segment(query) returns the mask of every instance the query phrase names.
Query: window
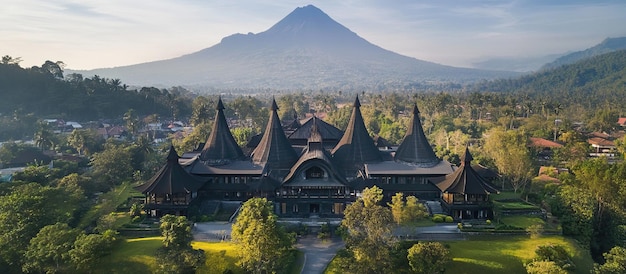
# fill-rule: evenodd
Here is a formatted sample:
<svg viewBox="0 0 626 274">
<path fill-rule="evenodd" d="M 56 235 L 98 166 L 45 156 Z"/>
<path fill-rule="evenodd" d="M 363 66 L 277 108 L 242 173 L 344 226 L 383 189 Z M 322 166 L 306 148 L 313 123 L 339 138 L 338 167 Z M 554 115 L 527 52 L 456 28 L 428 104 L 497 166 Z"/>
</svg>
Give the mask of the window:
<svg viewBox="0 0 626 274">
<path fill-rule="evenodd" d="M 324 176 L 324 171 L 320 168 L 316 166 L 314 167 L 312 167 L 306 170 L 306 179 L 310 179 L 323 178 Z"/>
</svg>

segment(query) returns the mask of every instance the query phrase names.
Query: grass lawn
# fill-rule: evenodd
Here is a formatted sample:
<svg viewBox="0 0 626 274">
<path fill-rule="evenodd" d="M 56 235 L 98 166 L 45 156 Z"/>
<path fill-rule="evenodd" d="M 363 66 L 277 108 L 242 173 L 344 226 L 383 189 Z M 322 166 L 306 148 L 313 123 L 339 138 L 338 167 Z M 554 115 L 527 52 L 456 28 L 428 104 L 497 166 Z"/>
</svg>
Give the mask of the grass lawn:
<svg viewBox="0 0 626 274">
<path fill-rule="evenodd" d="M 494 201 L 494 206 L 496 210 L 534 210 L 539 209 L 538 207 L 527 203 L 522 201 L 517 202 L 502 202 Z"/>
<path fill-rule="evenodd" d="M 123 240 L 115 246 L 112 254 L 102 259 L 100 263 L 93 268 L 92 273 L 131 273 L 135 274 L 148 273 L 154 273 L 156 269 L 156 259 L 154 255 L 156 251 L 162 244 L 162 237 L 149 237 L 147 238 L 136 238 Z M 198 269 L 197 273 L 220 274 L 229 269 L 236 274 L 242 274 L 245 272 L 240 267 L 236 266 L 236 246 L 228 242 L 192 242 L 193 249 L 200 249 L 204 250 L 207 258 L 204 265 Z M 297 256 L 296 263 L 289 269 L 288 273 L 300 273 L 303 263 L 303 253 L 298 251 Z"/>
<path fill-rule="evenodd" d="M 500 222 L 504 224 L 518 227 L 525 228 L 524 229 L 532 225 L 540 224 L 541 225 L 546 226 L 546 222 L 542 219 L 538 217 L 534 216 L 520 215 L 522 216 L 505 216 L 500 218 Z"/>
<path fill-rule="evenodd" d="M 103 258 L 103 260 L 93 269 L 93 273 L 153 273 L 156 267 L 156 260 L 154 256 L 156 249 L 162 245 L 162 237 L 151 237 L 147 238 L 140 238 L 123 240 L 115 246 L 111 255 Z"/>
<path fill-rule="evenodd" d="M 526 236 L 477 236 L 465 241 L 444 242 L 449 245 L 453 261 L 446 269 L 446 273 L 506 273 L 511 274 L 518 273 L 522 274 L 526 272 L 523 264 L 534 257 L 537 246 L 544 245 L 551 243 L 556 244 L 563 245 L 573 258 L 576 268 L 575 273 L 588 273 L 593 266 L 593 262 L 588 251 L 579 248 L 575 242 L 560 236 L 545 236 L 535 239 L 531 239 Z"/>
<path fill-rule="evenodd" d="M 511 191 L 506 191 L 508 192 L 501 192 L 498 194 L 494 194 L 490 195 L 490 198 L 493 200 L 515 199 L 520 199 L 521 197 L 520 193 L 515 193 Z"/>
<path fill-rule="evenodd" d="M 446 241 L 442 243 L 450 247 L 450 250 L 453 261 L 446 266 L 446 273 L 463 274 L 481 274 L 490 273 L 525 274 L 526 270 L 523 264 L 534 257 L 537 246 L 549 244 L 550 243 L 562 245 L 571 254 L 576 265 L 575 273 L 589 273 L 593 263 L 589 252 L 578 247 L 574 241 L 560 236 L 545 236 L 535 239 L 531 239 L 527 236 L 490 236 L 475 236 L 463 241 Z M 335 264 L 333 259 L 328 266 L 324 273 L 329 274 L 342 273 Z"/>
</svg>

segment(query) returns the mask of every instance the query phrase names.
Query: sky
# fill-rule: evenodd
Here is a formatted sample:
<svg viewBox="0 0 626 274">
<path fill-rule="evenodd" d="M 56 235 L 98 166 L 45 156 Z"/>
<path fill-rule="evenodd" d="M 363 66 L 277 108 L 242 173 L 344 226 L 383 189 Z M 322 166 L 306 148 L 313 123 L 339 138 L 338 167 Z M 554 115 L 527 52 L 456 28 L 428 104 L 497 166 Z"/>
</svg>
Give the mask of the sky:
<svg viewBox="0 0 626 274">
<path fill-rule="evenodd" d="M 535 57 L 583 50 L 601 42 L 604 38 L 626 36 L 626 0 L 455 0 L 350 0 L 302 1 L 268 0 L 251 1 L 177 0 L 3 0 L 0 6 L 0 56 L 22 57 L 21 67 L 39 66 L 47 60 L 62 61 L 71 69 L 90 69 L 120 66 L 173 58 L 213 46 L 224 37 L 237 33 L 258 33 L 268 29 L 296 8 L 312 4 L 324 11 L 332 18 L 370 42 L 384 48 L 407 56 L 448 65 L 469 67 L 474 62 L 496 57 L 509 58 Z"/>
</svg>

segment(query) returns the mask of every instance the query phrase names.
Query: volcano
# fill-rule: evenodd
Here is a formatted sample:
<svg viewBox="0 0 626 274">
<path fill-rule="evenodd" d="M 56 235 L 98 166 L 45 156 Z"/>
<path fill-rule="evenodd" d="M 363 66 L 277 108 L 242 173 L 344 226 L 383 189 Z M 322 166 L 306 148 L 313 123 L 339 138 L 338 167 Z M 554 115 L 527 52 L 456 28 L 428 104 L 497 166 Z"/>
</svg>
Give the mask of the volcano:
<svg viewBox="0 0 626 274">
<path fill-rule="evenodd" d="M 515 74 L 511 72 L 492 71 L 446 66 L 401 55 L 374 45 L 334 20 L 317 7 L 310 5 L 298 8 L 267 30 L 259 33 L 236 34 L 223 38 L 220 43 L 200 51 L 176 58 L 127 66 L 76 72 L 86 76 L 95 75 L 108 78 L 118 78 L 128 85 L 179 86 L 186 86 L 210 88 L 247 89 L 269 88 L 286 90 L 305 89 L 379 90 L 431 83 L 465 83 L 480 80 L 511 76 Z"/>
</svg>

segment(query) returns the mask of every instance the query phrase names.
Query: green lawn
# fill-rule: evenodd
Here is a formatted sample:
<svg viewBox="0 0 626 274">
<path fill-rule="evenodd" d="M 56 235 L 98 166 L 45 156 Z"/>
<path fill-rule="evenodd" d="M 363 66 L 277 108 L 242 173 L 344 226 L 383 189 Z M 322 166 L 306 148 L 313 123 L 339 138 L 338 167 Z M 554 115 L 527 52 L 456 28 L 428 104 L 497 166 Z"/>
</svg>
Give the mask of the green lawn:
<svg viewBox="0 0 626 274">
<path fill-rule="evenodd" d="M 156 260 L 154 256 L 155 251 L 162 245 L 162 237 L 149 237 L 123 240 L 115 246 L 112 254 L 104 258 L 98 265 L 94 266 L 92 273 L 131 273 L 135 274 L 148 273 L 153 273 L 156 269 Z M 236 246 L 228 242 L 192 242 L 193 249 L 200 249 L 204 250 L 207 258 L 205 263 L 202 267 L 198 269 L 197 273 L 208 274 L 216 273 L 220 274 L 229 269 L 236 274 L 242 274 L 245 272 L 240 267 L 236 266 Z M 296 263 L 290 268 L 289 273 L 300 273 L 303 262 L 303 254 L 298 251 L 297 256 Z"/>
<path fill-rule="evenodd" d="M 444 242 L 449 245 L 453 261 L 446 269 L 446 273 L 504 273 L 513 274 L 518 273 L 522 274 L 526 272 L 523 264 L 531 260 L 535 253 L 534 252 L 537 246 L 549 244 L 550 243 L 562 245 L 570 252 L 576 265 L 576 269 L 575 273 L 588 273 L 592 267 L 593 262 L 588 251 L 579 248 L 575 242 L 560 236 L 544 236 L 537 239 L 531 239 L 526 236 L 478 236 L 465 241 Z"/>
<path fill-rule="evenodd" d="M 539 209 L 538 207 L 527 203 L 522 201 L 508 202 L 504 202 L 494 201 L 494 206 L 496 210 L 534 210 Z"/>
<path fill-rule="evenodd" d="M 103 258 L 102 262 L 93 269 L 93 273 L 153 273 L 156 267 L 156 261 L 154 255 L 156 249 L 162 245 L 162 237 L 151 237 L 147 238 L 140 238 L 123 240 L 115 246 L 111 255 Z"/>
<path fill-rule="evenodd" d="M 493 200 L 513 199 L 520 199 L 521 197 L 520 193 L 515 193 L 511 191 L 506 191 L 508 192 L 501 192 L 498 194 L 494 194 L 490 195 L 490 198 Z"/>
<path fill-rule="evenodd" d="M 522 216 L 505 216 L 500 218 L 500 222 L 504 224 L 518 227 L 525 228 L 524 229 L 532 225 L 540 224 L 541 225 L 546 226 L 546 222 L 542 219 L 538 217 L 534 216 L 520 215 Z"/>
<path fill-rule="evenodd" d="M 442 243 L 449 246 L 453 261 L 446 268 L 446 273 L 463 274 L 482 274 L 489 273 L 526 274 L 523 264 L 533 258 L 535 249 L 539 246 L 551 243 L 556 244 L 563 245 L 573 257 L 573 260 L 576 265 L 576 269 L 574 273 L 589 273 L 593 265 L 589 252 L 578 247 L 574 241 L 560 236 L 544 236 L 537 239 L 531 239 L 527 236 L 475 236 L 467 240 L 461 241 L 447 241 Z M 343 273 L 331 262 L 325 271 L 326 274 L 339 273 Z"/>
</svg>

